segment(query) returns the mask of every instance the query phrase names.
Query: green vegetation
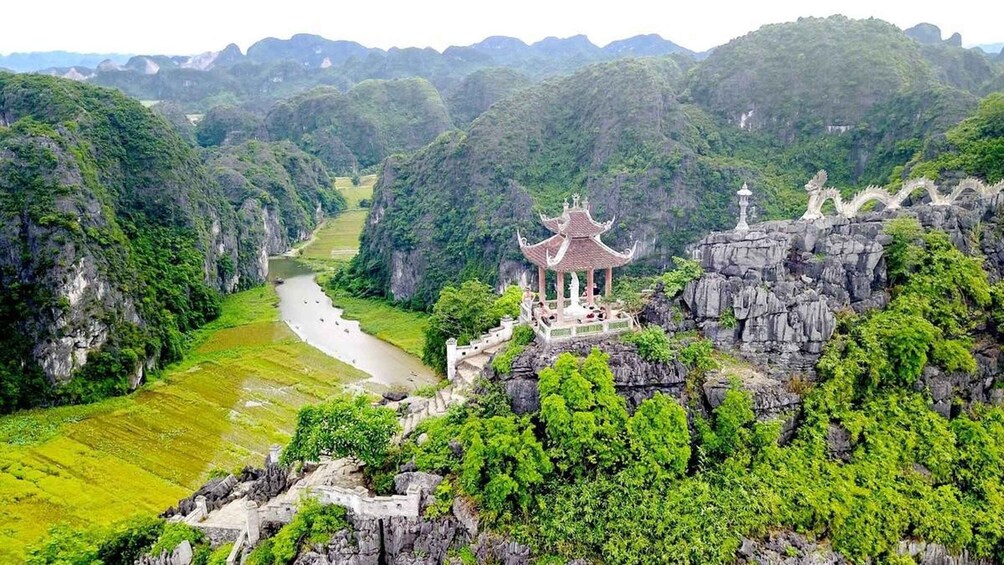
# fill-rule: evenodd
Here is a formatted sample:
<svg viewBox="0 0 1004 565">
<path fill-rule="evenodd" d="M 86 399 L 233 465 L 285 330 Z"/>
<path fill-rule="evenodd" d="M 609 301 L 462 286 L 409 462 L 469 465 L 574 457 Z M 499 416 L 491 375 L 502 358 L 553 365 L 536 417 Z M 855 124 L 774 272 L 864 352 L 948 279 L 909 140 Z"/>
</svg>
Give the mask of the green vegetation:
<svg viewBox="0 0 1004 565">
<path fill-rule="evenodd" d="M 683 408 L 670 398 L 655 394 L 629 416 L 623 398 L 616 394 L 605 354 L 595 350 L 583 360 L 565 353 L 539 375 L 541 412 L 517 418 L 510 412 L 505 395 L 489 387 L 469 405 L 419 425 L 428 438 L 422 445 L 409 441 L 384 464 L 388 469 L 410 459 L 421 470 L 456 476 L 454 496 L 470 496 L 480 508 L 486 524 L 532 546 L 537 556 L 595 557 L 618 563 L 732 563 L 743 537 L 759 537 L 774 529 L 789 529 L 826 540 L 852 561 L 893 562 L 898 541 L 912 536 L 989 559 L 1004 558 L 1004 505 L 1000 485 L 1004 477 L 1004 452 L 995 438 L 1004 437 L 1004 409 L 978 405 L 949 420 L 930 410 L 926 393 L 916 389 L 917 378 L 929 363 L 954 372 L 975 370 L 967 339 L 979 328 L 987 328 L 999 289 L 990 285 L 980 258 L 963 256 L 940 232 L 925 232 L 912 220 L 898 220 L 886 227 L 892 241 L 888 248 L 892 300 L 885 309 L 841 319 L 839 330 L 819 364 L 820 382 L 805 391 L 803 420 L 792 441 L 779 446 L 780 421 L 757 422 L 750 395 L 734 384 L 708 418 L 696 417 L 692 435 Z M 678 351 L 679 358 L 698 373 L 712 363 L 710 342 L 696 339 Z M 833 426 L 848 431 L 852 448 L 844 459 L 830 455 L 826 440 Z M 666 348 L 657 330 L 646 330 L 659 353 Z M 448 446 L 453 439 L 465 446 L 460 457 Z"/>
<path fill-rule="evenodd" d="M 346 93 L 332 87 L 320 87 L 279 102 L 269 112 L 264 121 L 264 126 L 270 138 L 289 140 L 320 159 L 334 172 L 344 173 L 376 165 L 385 157 L 396 152 L 416 150 L 450 128 L 451 124 L 446 107 L 439 93 L 431 83 L 420 77 L 391 80 L 367 80 L 359 83 Z"/>
<path fill-rule="evenodd" d="M 186 524 L 180 523 L 167 523 L 163 527 L 159 536 L 148 552 L 152 555 L 160 555 L 165 552 L 169 553 L 181 543 L 187 540 L 194 546 L 205 540 L 205 535 L 200 531 Z"/>
<path fill-rule="evenodd" d="M 463 132 L 444 134 L 416 154 L 391 157 L 374 199 L 383 203 L 380 222 L 368 225 L 352 269 L 368 295 L 388 296 L 392 278 L 401 276 L 401 262 L 392 269 L 392 258 L 406 256 L 405 275 L 418 283 L 405 299 L 421 309 L 434 303 L 441 287 L 475 277 L 493 286 L 499 282 L 499 266 L 522 260 L 512 237 L 516 228 L 532 242 L 548 237 L 536 213 L 558 214 L 562 201 L 575 193 L 591 196 L 596 218 L 618 217 L 604 241 L 619 250 L 645 233 L 644 251 L 627 271 L 634 276 L 665 271 L 673 256 L 711 230 L 731 228 L 736 218 L 735 190 L 747 182 L 754 192 L 754 221 L 798 217 L 807 201 L 802 186 L 819 168 L 828 170 L 830 182 L 848 193 L 870 184 L 900 184 L 906 177 L 932 172 L 903 167 L 946 151 L 969 155 L 942 165 L 995 179 L 996 141 L 973 143 L 960 131 L 946 140 L 945 133 L 974 110 L 978 99 L 1000 83 L 1001 70 L 982 55 L 946 45 L 923 46 L 887 22 L 833 16 L 766 26 L 720 47 L 699 63 L 680 57 L 616 61 L 582 68 L 575 74 L 517 90 L 492 105 Z"/>
<path fill-rule="evenodd" d="M 145 516 L 121 522 L 113 526 L 100 527 L 76 531 L 64 526 L 57 526 L 51 529 L 45 541 L 34 547 L 27 553 L 26 562 L 30 565 L 92 564 L 97 563 L 103 565 L 130 565 L 139 557 L 148 552 L 149 548 L 160 539 L 165 528 L 165 522 L 158 518 Z"/>
<path fill-rule="evenodd" d="M 907 165 L 912 177 L 925 176 L 936 180 L 947 172 L 960 172 L 978 177 L 989 183 L 994 183 L 1004 179 L 1004 93 L 998 92 L 988 96 L 981 101 L 975 114 L 964 120 L 945 134 L 944 145 L 940 146 L 933 141 L 915 155 L 914 160 Z M 926 160 L 931 153 L 940 153 L 932 159 Z"/>
<path fill-rule="evenodd" d="M 214 251 L 213 221 L 225 236 L 236 236 L 235 215 L 188 145 L 175 132 L 171 126 L 138 103 L 116 93 L 80 83 L 35 75 L 0 74 L 0 92 L 12 124 L 0 130 L 0 151 L 9 156 L 0 163 L 0 218 L 6 224 L 23 226 L 0 235 L 0 245 L 16 251 L 0 264 L 0 330 L 0 413 L 46 402 L 85 402 L 128 391 L 130 379 L 146 361 L 166 363 L 179 359 L 185 347 L 185 334 L 219 315 L 220 301 L 217 291 L 233 273 L 237 258 L 235 247 Z M 108 331 L 105 345 L 92 353 L 83 369 L 69 373 L 57 387 L 47 383 L 32 348 L 54 336 L 55 319 L 66 315 L 68 326 L 59 330 L 69 335 L 80 326 L 97 319 Z M 78 305 L 57 294 L 55 280 L 85 274 L 87 264 L 93 267 L 92 277 L 107 285 L 108 298 L 103 300 L 86 293 Z M 33 239 L 21 236 L 26 229 L 39 230 Z"/>
<path fill-rule="evenodd" d="M 323 505 L 312 499 L 306 498 L 300 502 L 299 509 L 291 522 L 281 528 L 275 536 L 263 540 L 248 556 L 246 561 L 247 565 L 286 565 L 293 562 L 302 548 L 311 544 L 322 544 L 327 542 L 335 532 L 350 528 L 345 508 L 337 505 Z"/>
<path fill-rule="evenodd" d="M 669 337 L 660 326 L 650 325 L 641 330 L 622 335 L 622 341 L 635 345 L 639 354 L 645 361 L 659 363 L 667 363 L 678 360 L 690 369 L 702 372 L 715 368 L 717 364 L 712 355 L 712 346 L 710 341 L 687 334 L 679 334 Z"/>
<path fill-rule="evenodd" d="M 640 356 L 646 361 L 660 363 L 668 363 L 675 358 L 676 352 L 662 327 L 651 325 L 641 330 L 623 335 L 621 340 L 635 345 Z"/>
<path fill-rule="evenodd" d="M 232 469 L 262 460 L 270 444 L 285 443 L 292 434 L 297 410 L 341 392 L 343 383 L 364 378 L 364 374 L 299 341 L 278 319 L 277 298 L 272 287 L 261 287 L 228 296 L 223 302 L 221 316 L 195 333 L 193 351 L 183 362 L 167 369 L 163 378 L 132 395 L 88 405 L 41 409 L 0 417 L 0 502 L 5 510 L 4 528 L 0 532 L 0 562 L 21 562 L 26 546 L 35 542 L 54 524 L 66 522 L 70 527 L 105 526 L 128 517 L 157 514 L 198 487 L 212 468 Z"/>
<path fill-rule="evenodd" d="M 426 330 L 422 358 L 425 363 L 443 375 L 446 371 L 446 341 L 451 338 L 457 339 L 458 345 L 466 345 L 497 325 L 504 316 L 515 318 L 519 316 L 519 305 L 522 298 L 522 291 L 516 286 L 509 286 L 501 296 L 497 295 L 491 287 L 477 280 L 467 280 L 458 287 L 448 286 L 442 290 L 429 318 Z"/>
<path fill-rule="evenodd" d="M 514 328 L 512 337 L 503 350 L 494 356 L 491 363 L 493 368 L 497 373 L 505 375 L 511 372 L 513 363 L 524 350 L 526 346 L 533 342 L 535 335 L 534 329 L 528 326 L 521 325 Z"/>
<path fill-rule="evenodd" d="M 183 541 L 189 541 L 193 550 L 192 565 L 224 565 L 234 544 L 224 544 L 214 550 L 210 548 L 209 541 L 201 531 L 182 523 L 169 523 L 159 518 L 141 517 L 124 521 L 109 527 L 94 527 L 75 531 L 63 526 L 53 527 L 45 541 L 30 550 L 26 560 L 29 565 L 131 565 L 144 555 L 160 556 L 165 553 L 169 554 Z"/>
<path fill-rule="evenodd" d="M 282 454 L 280 463 L 287 465 L 297 462 L 318 461 L 323 454 L 336 458 L 353 457 L 370 466 L 377 466 L 382 462 L 388 450 L 392 436 L 399 430 L 396 413 L 387 407 L 372 406 L 367 395 L 337 397 L 320 404 L 302 407 L 298 414 L 294 435 Z"/>
<path fill-rule="evenodd" d="M 271 237 L 279 239 L 283 244 L 292 245 L 314 230 L 320 217 L 337 215 L 347 207 L 343 194 L 332 188 L 332 181 L 322 163 L 289 142 L 264 143 L 257 141 L 248 141 L 242 144 L 220 147 L 206 153 L 205 158 L 207 166 L 241 217 L 243 251 L 239 263 L 256 265 L 258 250 L 275 244 L 265 240 L 269 237 L 262 223 L 262 217 L 267 216 L 275 225 Z"/>
</svg>

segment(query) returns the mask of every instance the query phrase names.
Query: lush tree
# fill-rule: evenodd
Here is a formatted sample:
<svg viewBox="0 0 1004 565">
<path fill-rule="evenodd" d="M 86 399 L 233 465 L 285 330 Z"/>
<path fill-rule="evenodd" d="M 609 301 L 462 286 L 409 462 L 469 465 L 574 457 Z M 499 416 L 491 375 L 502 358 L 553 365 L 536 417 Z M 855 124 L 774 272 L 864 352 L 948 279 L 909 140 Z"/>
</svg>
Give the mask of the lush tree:
<svg viewBox="0 0 1004 565">
<path fill-rule="evenodd" d="M 317 461 L 322 454 L 337 457 L 354 457 L 367 465 L 378 466 L 386 456 L 392 438 L 399 428 L 395 412 L 389 408 L 371 405 L 368 399 L 362 395 L 352 397 L 344 395 L 322 403 L 300 409 L 293 437 L 282 454 L 281 461 L 287 465 L 297 461 Z"/>
<path fill-rule="evenodd" d="M 430 316 L 426 332 L 423 354 L 423 361 L 441 373 L 446 373 L 446 341 L 451 338 L 456 338 L 459 345 L 466 345 L 497 325 L 504 316 L 517 317 L 519 313 L 519 306 L 522 295 L 518 287 L 511 286 L 500 296 L 495 293 L 491 287 L 475 279 L 463 282 L 459 287 L 447 286 L 443 288 Z"/>
<path fill-rule="evenodd" d="M 524 513 L 529 510 L 533 499 L 534 490 L 545 482 L 552 470 L 552 464 L 539 441 L 534 434 L 528 418 L 517 418 L 513 416 L 496 416 L 483 419 L 474 417 L 463 427 L 462 438 L 465 451 L 460 471 L 460 478 L 463 488 L 478 501 L 485 515 L 491 519 L 510 509 L 516 509 Z"/>
<path fill-rule="evenodd" d="M 657 391 L 654 396 L 643 401 L 627 422 L 627 435 L 632 461 L 628 468 L 634 479 L 643 482 L 677 478 L 685 473 L 691 456 L 690 435 L 685 410 L 672 398 Z"/>
<path fill-rule="evenodd" d="M 574 476 L 582 476 L 588 473 L 614 469 L 623 462 L 625 455 L 627 411 L 625 401 L 613 388 L 613 375 L 608 364 L 609 355 L 595 348 L 583 361 L 568 353 L 564 353 L 557 358 L 553 366 L 539 372 L 538 386 L 541 400 L 540 420 L 543 424 L 548 452 L 558 469 Z"/>
</svg>

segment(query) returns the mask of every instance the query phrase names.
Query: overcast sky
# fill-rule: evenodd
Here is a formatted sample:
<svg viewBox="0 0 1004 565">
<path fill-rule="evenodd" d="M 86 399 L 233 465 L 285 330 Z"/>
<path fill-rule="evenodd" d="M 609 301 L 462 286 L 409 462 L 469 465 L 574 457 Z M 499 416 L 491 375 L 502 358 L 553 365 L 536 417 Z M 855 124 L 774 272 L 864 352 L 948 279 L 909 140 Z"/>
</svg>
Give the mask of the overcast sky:
<svg viewBox="0 0 1004 565">
<path fill-rule="evenodd" d="M 468 45 L 491 35 L 516 36 L 530 43 L 548 36 L 586 35 L 601 47 L 610 41 L 643 33 L 655 33 L 698 52 L 713 47 L 769 23 L 791 21 L 801 16 L 823 16 L 839 13 L 855 18 L 876 17 L 906 28 L 924 20 L 940 26 L 945 37 L 958 30 L 966 45 L 1004 42 L 1004 2 L 997 0 L 892 0 L 771 0 L 726 2 L 715 0 L 616 0 L 600 1 L 495 0 L 487 3 L 474 0 L 161 0 L 6 0 L 0 13 L 0 53 L 54 50 L 148 54 L 190 54 L 219 49 L 234 41 L 244 50 L 254 41 L 267 36 L 286 38 L 295 33 L 316 33 L 332 39 L 354 40 L 371 47 L 431 47 L 441 50 L 450 45 Z"/>
</svg>

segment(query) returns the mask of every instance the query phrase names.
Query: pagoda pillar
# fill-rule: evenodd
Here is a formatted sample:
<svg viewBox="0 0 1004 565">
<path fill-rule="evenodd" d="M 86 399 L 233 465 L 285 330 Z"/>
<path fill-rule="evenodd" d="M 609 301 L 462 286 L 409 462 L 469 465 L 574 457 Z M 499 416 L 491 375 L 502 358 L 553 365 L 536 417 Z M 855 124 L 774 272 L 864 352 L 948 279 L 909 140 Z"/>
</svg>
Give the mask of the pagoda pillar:
<svg viewBox="0 0 1004 565">
<path fill-rule="evenodd" d="M 607 267 L 605 275 L 605 296 L 610 297 L 612 292 L 612 267 Z"/>
<path fill-rule="evenodd" d="M 586 273 L 587 283 L 586 281 L 587 295 L 587 306 L 594 306 L 594 269 L 589 269 Z"/>
<path fill-rule="evenodd" d="M 563 317 L 564 287 L 564 272 L 557 272 L 556 290 L 557 298 L 556 321 L 560 323 Z"/>
<path fill-rule="evenodd" d="M 538 266 L 538 292 L 539 296 L 538 300 L 542 302 L 546 300 L 546 271 L 544 267 Z"/>
</svg>

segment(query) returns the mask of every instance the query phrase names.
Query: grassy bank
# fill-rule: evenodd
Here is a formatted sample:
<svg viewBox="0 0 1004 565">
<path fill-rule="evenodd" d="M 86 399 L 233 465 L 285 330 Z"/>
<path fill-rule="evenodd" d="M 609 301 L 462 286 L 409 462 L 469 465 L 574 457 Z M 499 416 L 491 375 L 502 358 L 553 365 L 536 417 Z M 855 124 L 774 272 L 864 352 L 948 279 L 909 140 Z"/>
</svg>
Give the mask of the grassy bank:
<svg viewBox="0 0 1004 565">
<path fill-rule="evenodd" d="M 323 278 L 320 282 L 325 292 L 331 299 L 335 306 L 342 309 L 344 318 L 358 321 L 363 331 L 387 342 L 421 359 L 424 343 L 424 335 L 427 324 L 427 314 L 403 309 L 387 301 L 371 298 L 357 298 L 329 287 Z"/>
<path fill-rule="evenodd" d="M 366 375 L 299 341 L 278 319 L 277 298 L 272 287 L 262 287 L 227 297 L 221 317 L 194 336 L 195 345 L 185 361 L 166 370 L 163 378 L 132 395 L 88 405 L 35 410 L 0 418 L 0 541 L 0 563 L 21 563 L 25 547 L 40 538 L 52 524 L 63 522 L 78 526 L 107 524 L 140 513 L 158 513 L 190 493 L 214 468 L 233 469 L 249 463 L 258 464 L 271 443 L 284 443 L 290 435 L 298 406 L 318 401 L 342 390 L 342 385 Z"/>
</svg>

